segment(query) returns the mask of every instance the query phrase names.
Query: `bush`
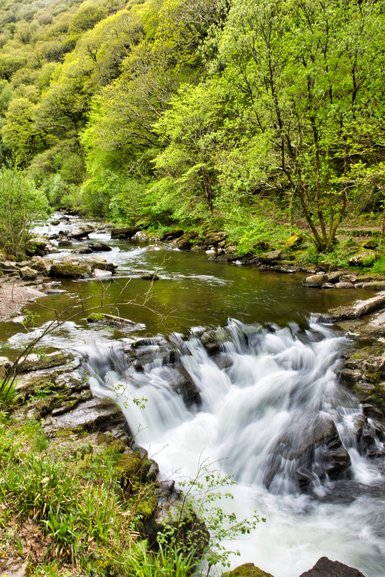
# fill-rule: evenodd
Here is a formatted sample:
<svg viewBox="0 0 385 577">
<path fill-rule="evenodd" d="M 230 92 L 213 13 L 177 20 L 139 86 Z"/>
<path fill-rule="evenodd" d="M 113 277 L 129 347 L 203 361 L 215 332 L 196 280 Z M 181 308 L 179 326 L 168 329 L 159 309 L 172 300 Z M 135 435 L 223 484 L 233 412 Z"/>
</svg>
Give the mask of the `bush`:
<svg viewBox="0 0 385 577">
<path fill-rule="evenodd" d="M 0 171 L 0 247 L 4 249 L 9 256 L 20 258 L 24 257 L 26 243 L 30 236 L 31 225 L 34 221 L 46 215 L 48 208 L 48 203 L 44 194 L 36 188 L 32 180 L 28 179 L 19 169 L 3 168 Z"/>
</svg>

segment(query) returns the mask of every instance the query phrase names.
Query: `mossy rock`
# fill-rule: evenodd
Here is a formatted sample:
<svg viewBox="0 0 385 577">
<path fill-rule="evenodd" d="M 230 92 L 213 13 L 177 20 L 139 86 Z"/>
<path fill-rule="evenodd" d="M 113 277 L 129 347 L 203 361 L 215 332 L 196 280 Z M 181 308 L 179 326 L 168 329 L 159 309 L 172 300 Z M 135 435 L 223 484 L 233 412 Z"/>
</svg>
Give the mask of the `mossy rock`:
<svg viewBox="0 0 385 577">
<path fill-rule="evenodd" d="M 376 260 L 380 257 L 379 253 L 371 250 L 364 250 L 352 256 L 349 260 L 349 266 L 357 266 L 368 267 L 374 264 Z"/>
<path fill-rule="evenodd" d="M 91 270 L 90 266 L 86 263 L 75 261 L 64 261 L 53 264 L 50 270 L 50 276 L 60 278 L 66 278 L 75 279 L 86 278 L 91 276 Z"/>
<path fill-rule="evenodd" d="M 135 484 L 145 482 L 149 473 L 151 465 L 151 461 L 146 456 L 142 456 L 139 452 L 132 452 L 128 453 L 125 453 L 121 455 L 117 464 L 117 467 L 120 473 L 120 482 L 123 489 L 130 493 Z"/>
<path fill-rule="evenodd" d="M 248 563 L 238 567 L 232 571 L 224 574 L 223 577 L 274 577 L 270 574 L 257 567 L 253 563 Z"/>
<path fill-rule="evenodd" d="M 199 233 L 195 231 L 191 231 L 184 234 L 184 235 L 177 239 L 176 244 L 177 247 L 182 250 L 187 250 L 191 249 L 192 245 L 197 241 L 199 237 Z"/>
</svg>

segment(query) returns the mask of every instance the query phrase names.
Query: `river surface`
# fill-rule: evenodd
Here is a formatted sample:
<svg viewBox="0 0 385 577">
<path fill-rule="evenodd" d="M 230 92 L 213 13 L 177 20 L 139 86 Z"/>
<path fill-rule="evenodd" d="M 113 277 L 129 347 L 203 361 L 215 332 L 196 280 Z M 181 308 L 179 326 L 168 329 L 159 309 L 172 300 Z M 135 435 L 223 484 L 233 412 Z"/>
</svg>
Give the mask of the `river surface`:
<svg viewBox="0 0 385 577">
<path fill-rule="evenodd" d="M 232 565 L 253 562 L 276 577 L 298 577 L 324 555 L 360 569 L 366 577 L 385 577 L 384 462 L 369 459 L 354 437 L 355 423 L 363 419 L 362 407 L 356 399 L 339 384 L 336 373 L 341 355 L 348 344 L 346 336 L 316 324 L 312 315 L 369 294 L 358 291 L 308 289 L 302 286 L 303 275 L 260 272 L 255 269 L 209 261 L 206 254 L 182 252 L 155 244 L 141 245 L 120 241 L 110 241 L 108 232 L 96 232 L 90 237 L 108 242 L 113 250 L 98 255 L 119 265 L 112 280 L 64 281 L 60 286 L 62 292 L 45 296 L 27 308 L 35 328 L 27 332 L 17 323 L 2 323 L 4 349 L 20 348 L 54 318 L 67 319 L 56 332 L 47 336 L 42 342 L 48 346 L 76 350 L 87 356 L 91 384 L 96 394 L 112 397 L 120 403 L 136 439 L 160 465 L 162 476 L 180 481 L 194 477 L 203 465 L 234 479 L 233 500 L 227 506 L 241 518 L 257 513 L 267 519 L 250 534 L 225 544 L 232 550 L 238 549 L 241 556 L 232 558 Z M 116 360 L 136 339 L 161 335 L 178 351 L 183 369 L 199 391 L 200 405 L 188 406 L 174 388 L 175 369 L 160 361 L 158 344 L 150 345 L 152 356 L 140 370 Z M 342 479 L 334 480 L 324 471 L 325 457 L 318 448 L 307 451 L 306 463 L 300 455 L 300 445 L 310 443 L 320 422 L 330 423 L 335 429 L 338 441 L 350 460 L 349 469 Z M 131 320 L 132 324 L 113 326 L 86 323 L 89 311 L 101 309 Z M 201 342 L 203 327 L 218 327 L 222 362 L 210 357 Z M 140 277 L 154 272 L 160 278 L 152 283 Z M 299 481 L 299 472 L 306 481 L 306 491 Z M 136 398 L 144 399 L 142 407 L 131 401 Z M 39 232 L 55 233 L 55 225 Z M 65 253 L 59 252 L 51 258 L 62 258 Z M 80 255 L 85 259 L 95 256 Z"/>
</svg>

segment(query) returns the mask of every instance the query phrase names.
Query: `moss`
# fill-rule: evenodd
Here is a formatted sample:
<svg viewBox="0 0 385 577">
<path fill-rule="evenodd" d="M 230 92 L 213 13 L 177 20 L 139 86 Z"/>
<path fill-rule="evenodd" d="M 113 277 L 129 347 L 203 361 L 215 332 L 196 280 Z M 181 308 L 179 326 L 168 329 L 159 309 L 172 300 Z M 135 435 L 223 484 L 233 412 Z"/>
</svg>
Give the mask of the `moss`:
<svg viewBox="0 0 385 577">
<path fill-rule="evenodd" d="M 105 319 L 105 315 L 102 313 L 94 312 L 87 316 L 87 322 L 91 323 L 98 322 L 103 322 Z"/>
<path fill-rule="evenodd" d="M 260 569 L 251 563 L 247 563 L 237 568 L 230 572 L 225 573 L 222 577 L 272 577 L 272 575 Z"/>
<path fill-rule="evenodd" d="M 121 455 L 117 463 L 117 469 L 120 474 L 120 480 L 123 490 L 130 492 L 138 483 L 143 483 L 147 478 L 149 470 L 150 470 L 151 462 L 146 456 L 142 456 L 139 452 L 133 452 L 129 453 L 125 453 Z"/>
</svg>

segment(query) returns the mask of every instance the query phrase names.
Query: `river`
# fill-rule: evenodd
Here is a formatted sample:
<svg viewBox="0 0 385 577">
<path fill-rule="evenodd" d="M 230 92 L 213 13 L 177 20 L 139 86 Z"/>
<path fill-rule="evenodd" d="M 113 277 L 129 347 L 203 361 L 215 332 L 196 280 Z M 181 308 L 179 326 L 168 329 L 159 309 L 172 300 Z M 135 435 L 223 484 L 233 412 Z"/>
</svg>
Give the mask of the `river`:
<svg viewBox="0 0 385 577">
<path fill-rule="evenodd" d="M 232 558 L 232 565 L 250 561 L 277 577 L 297 577 L 324 555 L 360 569 L 366 577 L 383 577 L 385 564 L 385 480 L 383 459 L 369 459 L 368 447 L 357 440 L 357 429 L 365 420 L 360 403 L 339 384 L 336 374 L 343 351 L 349 344 L 347 337 L 328 327 L 316 324 L 314 315 L 365 294 L 358 291 L 308 289 L 302 286 L 303 275 L 271 273 L 209 261 L 206 254 L 186 253 L 153 244 L 139 245 L 109 240 L 109 232 L 96 232 L 91 237 L 108 242 L 113 249 L 100 255 L 119 266 L 113 280 L 66 281 L 60 286 L 65 292 L 46 296 L 27 308 L 35 323 L 34 335 L 55 316 L 62 314 L 73 317 L 45 340 L 45 345 L 77 350 L 86 356 L 90 382 L 96 394 L 116 397 L 137 440 L 159 464 L 162 476 L 181 481 L 194 477 L 203 465 L 235 479 L 230 506 L 240 519 L 256 513 L 266 518 L 252 533 L 225 544 L 241 553 Z M 116 327 L 87 324 L 87 310 L 100 308 L 132 320 L 133 324 Z M 21 347 L 31 337 L 16 323 L 2 323 L 6 347 Z M 195 388 L 200 401 L 187 403 L 177 386 L 183 374 Z M 136 341 L 147 361 L 139 368 L 127 362 L 127 353 Z M 204 340 L 210 326 L 216 354 L 209 354 Z M 140 277 L 155 272 L 160 279 L 150 283 Z M 164 361 L 170 349 L 179 363 Z M 65 251 L 51 256 L 61 259 Z M 382 447 L 382 440 L 376 437 L 374 442 Z M 40 232 L 55 232 L 55 226 Z M 131 402 L 136 398 L 144 399 L 142 403 Z M 372 426 L 368 418 L 364 427 Z"/>
</svg>

